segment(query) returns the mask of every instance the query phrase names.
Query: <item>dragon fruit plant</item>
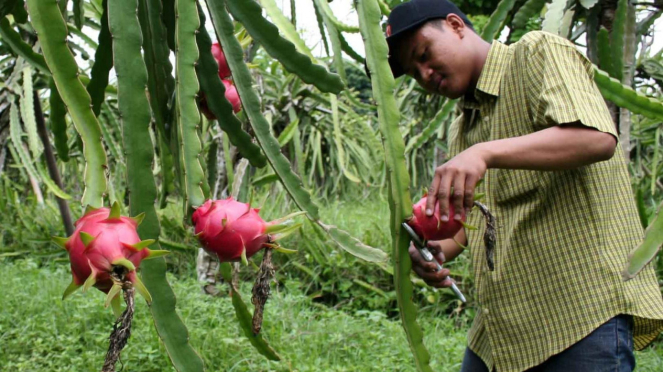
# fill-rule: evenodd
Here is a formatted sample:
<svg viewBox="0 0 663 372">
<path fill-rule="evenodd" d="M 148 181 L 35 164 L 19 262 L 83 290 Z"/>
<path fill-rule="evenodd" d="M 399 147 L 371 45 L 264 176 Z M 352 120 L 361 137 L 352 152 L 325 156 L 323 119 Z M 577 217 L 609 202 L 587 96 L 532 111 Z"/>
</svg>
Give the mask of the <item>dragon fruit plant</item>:
<svg viewBox="0 0 663 372">
<path fill-rule="evenodd" d="M 152 298 L 136 272 L 142 260 L 162 256 L 169 252 L 160 250 L 150 250 L 146 247 L 155 242 L 151 239 L 141 241 L 136 229 L 143 218 L 142 214 L 133 218 L 120 215 L 120 205 L 116 201 L 111 208 L 89 209 L 75 224 L 75 232 L 68 238 L 54 238 L 69 254 L 73 279 L 63 295 L 63 300 L 82 286 L 85 293 L 90 287 L 94 287 L 107 294 L 106 306 L 112 303 L 114 311 L 118 316 L 120 303 L 120 293 L 127 281 L 150 303 Z"/>
</svg>

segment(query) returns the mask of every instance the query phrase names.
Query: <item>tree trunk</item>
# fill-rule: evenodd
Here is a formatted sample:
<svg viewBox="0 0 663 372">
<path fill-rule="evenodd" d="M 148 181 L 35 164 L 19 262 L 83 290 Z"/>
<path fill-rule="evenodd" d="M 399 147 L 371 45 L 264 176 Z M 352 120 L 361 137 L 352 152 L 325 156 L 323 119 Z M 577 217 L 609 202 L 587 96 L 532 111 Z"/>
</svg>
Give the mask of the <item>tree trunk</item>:
<svg viewBox="0 0 663 372">
<path fill-rule="evenodd" d="M 48 135 L 39 97 L 36 91 L 33 91 L 35 116 L 36 120 L 38 134 L 44 146 L 44 156 L 45 156 L 50 176 L 54 182 L 60 189 L 64 189 L 58 169 L 57 164 Z M 56 198 L 64 226 L 67 236 L 73 235 L 74 230 L 72 220 L 67 201 L 56 196 Z"/>
</svg>

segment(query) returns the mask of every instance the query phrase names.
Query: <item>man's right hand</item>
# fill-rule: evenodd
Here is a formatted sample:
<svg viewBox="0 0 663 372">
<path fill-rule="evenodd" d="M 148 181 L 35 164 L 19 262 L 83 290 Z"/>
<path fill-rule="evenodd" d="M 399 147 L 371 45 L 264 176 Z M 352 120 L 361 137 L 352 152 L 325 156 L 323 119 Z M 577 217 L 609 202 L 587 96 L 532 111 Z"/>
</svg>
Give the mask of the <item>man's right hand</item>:
<svg viewBox="0 0 663 372">
<path fill-rule="evenodd" d="M 453 283 L 450 277 L 449 279 L 450 270 L 443 268 L 439 271 L 437 271 L 437 265 L 433 262 L 426 262 L 421 256 L 419 252 L 413 244 L 411 244 L 408 251 L 412 261 L 413 269 L 417 275 L 425 281 L 428 285 L 439 288 L 443 288 L 450 287 Z M 442 251 L 440 241 L 430 241 L 426 244 L 434 257 L 441 265 L 445 262 L 445 257 Z"/>
</svg>

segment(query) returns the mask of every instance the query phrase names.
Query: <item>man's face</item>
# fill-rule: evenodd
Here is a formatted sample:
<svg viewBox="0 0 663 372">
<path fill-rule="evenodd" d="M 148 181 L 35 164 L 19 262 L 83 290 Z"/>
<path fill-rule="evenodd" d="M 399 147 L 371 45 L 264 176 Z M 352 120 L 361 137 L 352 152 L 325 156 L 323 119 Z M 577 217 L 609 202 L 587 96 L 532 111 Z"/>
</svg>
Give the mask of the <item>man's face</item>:
<svg viewBox="0 0 663 372">
<path fill-rule="evenodd" d="M 469 89 L 472 79 L 472 63 L 466 50 L 462 36 L 443 19 L 440 25 L 434 25 L 429 22 L 410 35 L 398 42 L 397 57 L 406 74 L 414 77 L 423 88 L 432 93 L 436 93 L 454 99 L 463 96 Z M 462 31 L 467 33 L 467 27 Z"/>
</svg>

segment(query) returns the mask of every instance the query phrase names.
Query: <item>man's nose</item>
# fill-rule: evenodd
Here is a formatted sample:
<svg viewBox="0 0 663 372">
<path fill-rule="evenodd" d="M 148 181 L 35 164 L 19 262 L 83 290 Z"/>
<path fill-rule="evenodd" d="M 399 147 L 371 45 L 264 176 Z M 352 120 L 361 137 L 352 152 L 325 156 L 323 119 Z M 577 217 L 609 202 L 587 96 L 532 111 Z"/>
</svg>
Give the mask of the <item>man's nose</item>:
<svg viewBox="0 0 663 372">
<path fill-rule="evenodd" d="M 418 67 L 418 73 L 421 79 L 421 81 L 427 84 L 430 83 L 430 79 L 433 72 L 431 68 L 426 64 L 418 64 L 417 69 Z"/>
</svg>

